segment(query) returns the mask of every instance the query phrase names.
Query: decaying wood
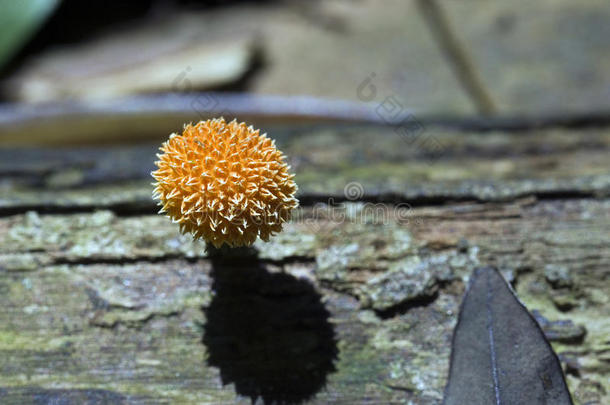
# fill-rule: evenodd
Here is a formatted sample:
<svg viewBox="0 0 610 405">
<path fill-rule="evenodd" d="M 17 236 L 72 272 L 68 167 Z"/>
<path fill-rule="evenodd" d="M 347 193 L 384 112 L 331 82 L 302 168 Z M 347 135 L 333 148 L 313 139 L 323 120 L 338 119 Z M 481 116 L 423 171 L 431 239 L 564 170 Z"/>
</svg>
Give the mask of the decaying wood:
<svg viewBox="0 0 610 405">
<path fill-rule="evenodd" d="M 208 258 L 202 243 L 192 241 L 166 219 L 156 215 L 149 185 L 155 146 L 68 150 L 4 150 L 0 152 L 0 392 L 3 405 L 66 399 L 78 403 L 162 404 L 167 403 L 249 403 L 251 398 L 317 404 L 439 404 L 448 373 L 451 338 L 466 280 L 476 266 L 495 265 L 514 285 L 519 298 L 540 317 L 567 374 L 568 384 L 577 404 L 608 402 L 609 349 L 608 292 L 610 285 L 610 188 L 609 129 L 601 128 L 521 132 L 455 133 L 430 126 L 416 140 L 403 137 L 391 128 L 368 128 L 320 128 L 299 132 L 272 132 L 297 173 L 302 206 L 286 229 L 269 243 L 257 242 L 253 251 L 228 263 Z"/>
</svg>

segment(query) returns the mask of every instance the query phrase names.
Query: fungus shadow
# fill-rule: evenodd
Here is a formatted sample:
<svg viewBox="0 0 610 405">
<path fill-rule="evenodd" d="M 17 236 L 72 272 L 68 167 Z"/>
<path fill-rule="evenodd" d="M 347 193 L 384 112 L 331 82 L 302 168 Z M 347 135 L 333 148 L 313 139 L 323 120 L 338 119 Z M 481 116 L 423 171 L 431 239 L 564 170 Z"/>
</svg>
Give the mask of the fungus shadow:
<svg viewBox="0 0 610 405">
<path fill-rule="evenodd" d="M 261 397 L 265 404 L 299 404 L 311 398 L 325 386 L 327 375 L 335 370 L 334 363 L 338 353 L 334 330 L 328 319 L 330 314 L 321 301 L 321 297 L 310 283 L 284 273 L 270 273 L 256 260 L 248 264 L 232 262 L 218 258 L 212 258 L 212 276 L 215 295 L 210 304 L 204 311 L 207 319 L 203 339 L 208 351 L 207 365 L 219 368 L 223 385 L 234 383 L 237 394 L 250 398 L 253 404 Z"/>
</svg>

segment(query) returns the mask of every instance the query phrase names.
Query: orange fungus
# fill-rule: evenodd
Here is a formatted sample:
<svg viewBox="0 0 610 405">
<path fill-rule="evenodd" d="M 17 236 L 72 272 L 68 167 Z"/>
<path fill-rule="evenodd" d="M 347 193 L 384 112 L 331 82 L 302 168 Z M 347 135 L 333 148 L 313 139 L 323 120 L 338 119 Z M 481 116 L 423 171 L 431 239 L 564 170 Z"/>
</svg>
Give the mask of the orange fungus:
<svg viewBox="0 0 610 405">
<path fill-rule="evenodd" d="M 179 224 L 181 233 L 189 232 L 196 238 L 201 238 L 218 248 L 226 244 L 232 247 L 251 245 L 258 237 L 266 241 L 274 234 L 280 231 L 284 222 L 289 219 L 291 210 L 298 206 L 298 200 L 294 197 L 297 187 L 282 154 L 275 146 L 274 141 L 246 124 L 234 121 L 228 123 L 222 118 L 186 125 L 182 135 L 173 134 L 161 147 L 162 154 L 158 154 L 157 169 L 152 175 L 156 181 L 153 198 L 157 199 L 162 207 L 160 211 Z"/>
</svg>

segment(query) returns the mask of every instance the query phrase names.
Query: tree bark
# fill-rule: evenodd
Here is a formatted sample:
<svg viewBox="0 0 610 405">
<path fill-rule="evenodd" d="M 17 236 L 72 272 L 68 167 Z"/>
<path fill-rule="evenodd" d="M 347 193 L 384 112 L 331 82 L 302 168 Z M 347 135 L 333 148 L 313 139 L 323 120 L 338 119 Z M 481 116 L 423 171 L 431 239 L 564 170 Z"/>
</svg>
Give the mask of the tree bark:
<svg viewBox="0 0 610 405">
<path fill-rule="evenodd" d="M 155 212 L 149 174 L 155 159 L 155 145 L 64 150 L 1 150 L 0 159 L 0 397 L 2 404 L 46 403 L 61 399 L 77 403 L 148 404 L 185 403 L 210 404 L 297 401 L 313 404 L 436 404 L 441 401 L 448 371 L 451 338 L 465 283 L 475 267 L 496 265 L 513 284 L 520 299 L 547 321 L 545 329 L 566 370 L 568 384 L 577 404 L 609 402 L 608 322 L 610 279 L 610 162 L 608 129 L 549 129 L 525 132 L 454 132 L 430 126 L 413 138 L 394 129 L 366 126 L 271 133 L 296 170 L 302 205 L 284 231 L 268 243 L 256 242 L 253 255 L 226 261 L 207 258 L 204 243 L 179 234 L 177 227 Z"/>
</svg>

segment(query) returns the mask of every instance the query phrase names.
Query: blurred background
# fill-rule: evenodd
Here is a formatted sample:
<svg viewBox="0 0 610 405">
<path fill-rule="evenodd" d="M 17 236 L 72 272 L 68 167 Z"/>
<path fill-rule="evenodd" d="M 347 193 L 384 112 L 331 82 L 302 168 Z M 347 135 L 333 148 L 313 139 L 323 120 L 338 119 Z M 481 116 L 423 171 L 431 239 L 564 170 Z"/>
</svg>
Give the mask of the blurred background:
<svg viewBox="0 0 610 405">
<path fill-rule="evenodd" d="M 0 145 L 68 144 L 156 140 L 183 122 L 221 113 L 228 115 L 285 118 L 291 114 L 365 121 L 385 121 L 396 118 L 404 109 L 420 117 L 523 116 L 534 117 L 586 115 L 601 115 L 610 108 L 610 4 L 605 0 L 556 0 L 496 2 L 477 0 L 462 1 L 388 0 L 287 0 L 279 1 L 193 0 L 93 1 L 63 0 L 2 0 L 0 18 L 0 95 L 3 106 L 0 116 Z M 42 130 L 39 124 L 60 116 L 64 119 L 61 129 Z M 374 108 L 390 98 L 394 113 L 381 116 Z M 93 122 L 66 122 L 67 117 L 88 115 L 96 117 Z M 144 114 L 153 121 L 132 120 L 133 115 Z M 238 98 L 223 98 L 223 94 L 239 94 Z M 179 97 L 160 97 L 168 92 Z M 283 98 L 264 99 L 271 95 Z"/>
</svg>

